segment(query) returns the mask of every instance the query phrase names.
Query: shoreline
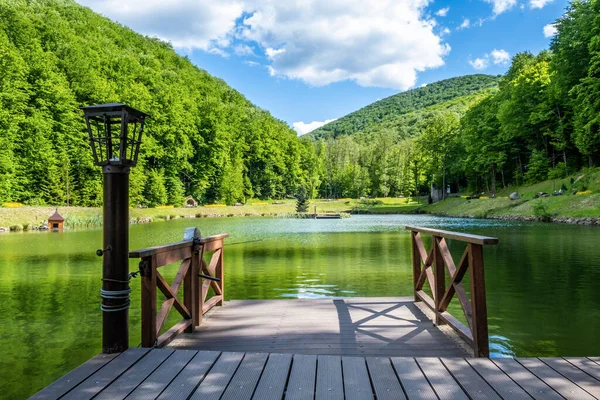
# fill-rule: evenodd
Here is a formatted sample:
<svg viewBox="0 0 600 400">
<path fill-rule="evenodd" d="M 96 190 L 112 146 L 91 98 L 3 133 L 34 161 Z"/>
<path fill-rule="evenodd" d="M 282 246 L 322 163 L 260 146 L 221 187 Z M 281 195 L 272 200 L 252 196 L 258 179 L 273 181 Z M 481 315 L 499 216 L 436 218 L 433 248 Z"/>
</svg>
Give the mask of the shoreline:
<svg viewBox="0 0 600 400">
<path fill-rule="evenodd" d="M 517 221 L 550 223 L 559 224 L 583 225 L 590 226 L 600 226 L 600 217 L 595 218 L 593 217 L 556 217 L 540 218 L 533 216 L 511 215 L 485 216 L 463 215 L 450 215 L 443 212 L 430 212 L 421 210 L 421 212 L 415 212 L 412 214 L 417 214 L 430 215 L 442 217 L 455 218 L 486 219 L 491 220 Z"/>
<path fill-rule="evenodd" d="M 504 211 L 514 211 L 516 207 L 524 206 L 530 201 L 522 201 L 518 203 L 492 205 L 490 200 L 481 200 L 477 203 L 472 203 L 465 209 L 466 204 L 457 199 L 449 199 L 428 205 L 400 199 L 387 198 L 375 205 L 366 205 L 351 199 L 329 200 L 312 200 L 308 214 L 295 213 L 295 202 L 289 200 L 281 202 L 248 204 L 241 206 L 210 205 L 193 208 L 130 208 L 130 225 L 152 223 L 180 219 L 221 218 L 240 217 L 291 218 L 310 218 L 316 206 L 318 214 L 329 213 L 352 215 L 388 215 L 421 214 L 455 218 L 491 219 L 496 220 L 538 222 L 592 226 L 600 226 L 600 211 L 590 216 L 580 216 L 548 215 L 541 217 L 529 214 L 500 214 Z M 0 234 L 7 232 L 37 231 L 47 218 L 57 207 L 42 207 L 0 208 Z M 65 215 L 65 229 L 97 228 L 102 226 L 102 208 L 68 207 L 58 207 L 58 211 Z M 482 209 L 476 209 L 483 202 L 493 207 Z M 36 221 L 18 223 L 17 221 Z"/>
</svg>

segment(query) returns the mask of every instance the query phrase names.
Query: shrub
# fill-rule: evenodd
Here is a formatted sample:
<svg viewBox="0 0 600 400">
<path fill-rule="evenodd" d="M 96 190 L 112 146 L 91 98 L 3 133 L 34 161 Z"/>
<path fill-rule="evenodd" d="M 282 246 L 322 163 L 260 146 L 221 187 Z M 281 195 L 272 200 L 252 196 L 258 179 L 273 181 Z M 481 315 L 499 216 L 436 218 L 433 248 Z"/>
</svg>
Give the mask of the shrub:
<svg viewBox="0 0 600 400">
<path fill-rule="evenodd" d="M 548 178 L 551 179 L 560 179 L 564 178 L 567 174 L 567 170 L 566 165 L 564 162 L 558 162 L 555 167 L 549 169 L 548 174 Z"/>
<path fill-rule="evenodd" d="M 533 203 L 533 213 L 534 215 L 538 220 L 546 222 L 550 220 L 551 216 L 550 212 L 548 211 L 548 207 L 545 201 L 540 200 Z"/>
<path fill-rule="evenodd" d="M 297 202 L 296 205 L 296 212 L 299 213 L 304 213 L 308 212 L 309 206 L 306 189 L 302 186 L 298 189 L 298 193 L 296 195 Z"/>
</svg>

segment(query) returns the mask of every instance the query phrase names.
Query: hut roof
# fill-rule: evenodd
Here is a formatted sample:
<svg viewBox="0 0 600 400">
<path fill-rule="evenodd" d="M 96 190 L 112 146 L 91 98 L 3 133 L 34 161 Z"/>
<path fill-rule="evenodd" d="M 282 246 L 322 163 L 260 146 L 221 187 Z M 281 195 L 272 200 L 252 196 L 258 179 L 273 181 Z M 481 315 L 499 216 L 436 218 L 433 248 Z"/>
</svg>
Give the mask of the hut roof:
<svg viewBox="0 0 600 400">
<path fill-rule="evenodd" d="M 64 218 L 59 214 L 57 210 L 56 210 L 54 214 L 48 218 L 48 221 L 63 222 L 64 220 Z"/>
</svg>

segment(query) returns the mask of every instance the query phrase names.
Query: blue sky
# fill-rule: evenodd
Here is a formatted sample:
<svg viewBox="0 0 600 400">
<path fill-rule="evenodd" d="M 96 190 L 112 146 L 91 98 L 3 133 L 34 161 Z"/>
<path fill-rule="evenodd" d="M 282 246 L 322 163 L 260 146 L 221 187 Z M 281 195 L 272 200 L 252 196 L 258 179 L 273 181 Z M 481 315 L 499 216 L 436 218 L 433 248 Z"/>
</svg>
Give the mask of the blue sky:
<svg viewBox="0 0 600 400">
<path fill-rule="evenodd" d="M 304 133 L 328 120 L 338 118 L 380 99 L 408 89 L 447 78 L 474 73 L 501 74 L 506 71 L 514 54 L 524 51 L 536 53 L 548 47 L 552 32 L 551 23 L 563 14 L 568 2 L 564 0 L 472 0 L 468 1 L 386 0 L 296 0 L 292 1 L 280 0 L 176 0 L 169 2 L 158 0 L 77 0 L 83 4 L 141 33 L 170 41 L 179 53 L 186 55 L 199 67 L 224 80 L 255 104 Z"/>
</svg>

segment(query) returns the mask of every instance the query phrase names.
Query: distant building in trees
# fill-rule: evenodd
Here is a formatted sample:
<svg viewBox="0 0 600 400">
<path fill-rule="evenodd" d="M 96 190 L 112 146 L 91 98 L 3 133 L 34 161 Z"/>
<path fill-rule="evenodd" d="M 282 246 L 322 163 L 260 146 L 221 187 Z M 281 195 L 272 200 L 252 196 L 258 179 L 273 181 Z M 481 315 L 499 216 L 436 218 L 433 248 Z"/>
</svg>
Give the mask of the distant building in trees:
<svg viewBox="0 0 600 400">
<path fill-rule="evenodd" d="M 55 212 L 55 213 L 48 218 L 48 227 L 51 229 L 63 229 L 64 225 L 64 218 L 59 214 L 57 208 Z"/>
<path fill-rule="evenodd" d="M 189 196 L 185 199 L 184 203 L 184 207 L 191 208 L 196 207 L 198 206 L 198 202 L 191 196 Z"/>
</svg>

